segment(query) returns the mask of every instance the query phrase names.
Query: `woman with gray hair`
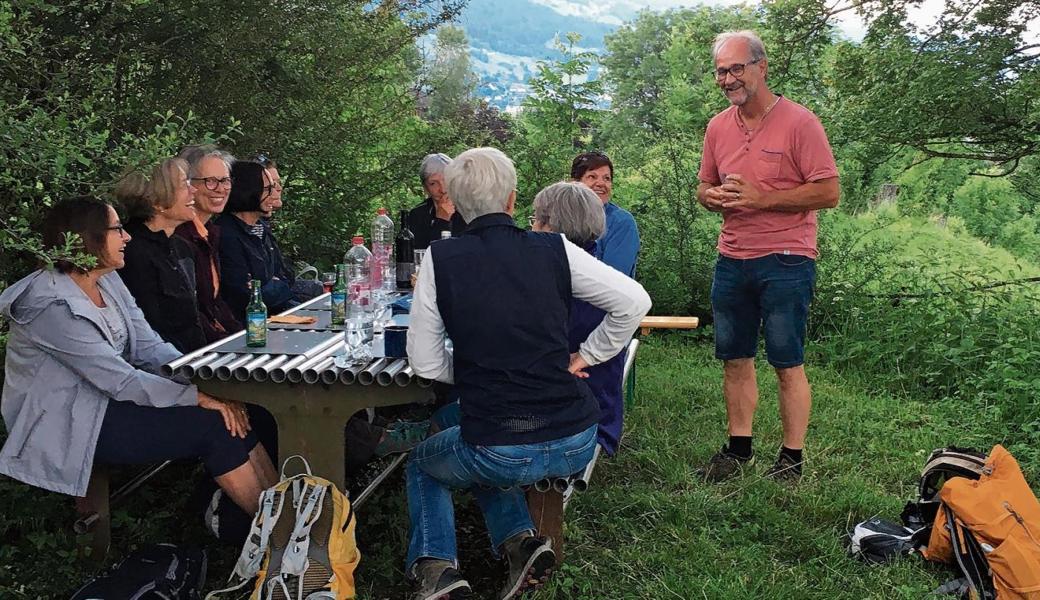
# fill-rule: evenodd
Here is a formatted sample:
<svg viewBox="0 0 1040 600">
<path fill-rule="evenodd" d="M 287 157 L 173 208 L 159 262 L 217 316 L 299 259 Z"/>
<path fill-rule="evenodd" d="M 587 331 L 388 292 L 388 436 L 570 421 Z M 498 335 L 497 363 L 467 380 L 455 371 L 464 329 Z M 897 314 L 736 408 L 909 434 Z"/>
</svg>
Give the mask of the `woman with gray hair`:
<svg viewBox="0 0 1040 600">
<path fill-rule="evenodd" d="M 452 159 L 444 153 L 428 154 L 421 162 L 420 171 L 420 179 L 427 198 L 408 213 L 407 224 L 414 236 L 413 248 L 418 249 L 426 249 L 432 241 L 440 239 L 443 231 L 450 231 L 453 238 L 465 232 L 466 222 L 456 211 L 455 207 L 448 195 L 444 181 L 444 172 Z"/>
<path fill-rule="evenodd" d="M 194 266 L 195 289 L 200 318 L 206 342 L 212 343 L 244 328 L 220 293 L 221 275 L 219 255 L 220 229 L 213 221 L 213 217 L 223 212 L 231 190 L 230 164 L 234 161 L 232 156 L 213 145 L 191 145 L 181 149 L 177 157 L 186 160 L 189 169 L 188 176 L 196 190 L 195 201 L 195 218 L 179 225 L 173 233 L 187 242 L 191 249 Z"/>
<path fill-rule="evenodd" d="M 567 239 L 593 256 L 597 256 L 597 240 L 602 237 L 605 227 L 605 212 L 602 203 L 594 192 L 584 184 L 573 182 L 560 182 L 545 188 L 534 197 L 532 227 L 533 231 L 562 233 Z M 627 350 L 623 351 L 610 360 L 587 368 L 588 378 L 585 380 L 600 405 L 600 417 L 597 433 L 597 442 L 609 456 L 613 456 L 618 448 L 623 426 L 623 408 L 622 376 Z M 570 352 L 577 352 L 580 346 L 603 321 L 605 311 L 577 298 L 572 298 L 568 326 Z"/>
</svg>

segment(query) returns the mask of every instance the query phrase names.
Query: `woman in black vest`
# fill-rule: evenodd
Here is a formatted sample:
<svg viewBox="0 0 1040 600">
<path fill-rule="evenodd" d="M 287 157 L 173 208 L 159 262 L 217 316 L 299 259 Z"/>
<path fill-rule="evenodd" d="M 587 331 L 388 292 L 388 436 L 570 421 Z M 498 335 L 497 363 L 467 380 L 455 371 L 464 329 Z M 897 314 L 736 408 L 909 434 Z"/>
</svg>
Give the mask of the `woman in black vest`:
<svg viewBox="0 0 1040 600">
<path fill-rule="evenodd" d="M 406 475 L 411 527 L 407 562 L 409 574 L 417 579 L 416 600 L 431 599 L 470 588 L 455 567 L 457 563 L 451 488 L 470 489 L 484 514 L 494 548 L 508 557 L 509 572 L 500 598 L 512 598 L 531 581 L 543 581 L 556 563 L 550 540 L 536 536 L 521 486 L 549 477 L 564 477 L 581 471 L 594 455 L 599 407 L 583 380 L 585 367 L 609 360 L 625 347 L 651 303 L 642 287 L 557 234 L 523 231 L 512 222 L 517 174 L 509 158 L 493 148 L 480 148 L 461 153 L 445 170 L 446 189 L 468 226 L 464 235 L 433 244 L 420 269 L 412 307 L 407 351 L 414 374 L 453 385 L 451 399 L 459 401 L 460 423 L 428 438 L 413 449 Z M 605 318 L 572 355 L 568 347 L 568 315 L 572 298 L 586 300 L 605 311 Z M 445 349 L 445 336 L 453 340 L 453 354 Z"/>
</svg>

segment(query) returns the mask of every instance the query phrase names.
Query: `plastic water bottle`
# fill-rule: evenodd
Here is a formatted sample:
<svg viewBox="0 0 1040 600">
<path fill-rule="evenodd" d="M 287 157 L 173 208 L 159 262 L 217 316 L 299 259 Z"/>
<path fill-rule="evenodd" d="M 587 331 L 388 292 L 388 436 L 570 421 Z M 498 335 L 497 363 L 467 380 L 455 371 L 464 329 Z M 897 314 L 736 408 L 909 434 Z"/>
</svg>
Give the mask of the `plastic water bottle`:
<svg viewBox="0 0 1040 600">
<path fill-rule="evenodd" d="M 380 208 L 372 224 L 372 248 L 373 264 L 371 284 L 373 292 L 378 293 L 381 299 L 387 299 L 396 289 L 396 264 L 394 258 L 395 232 L 395 225 L 388 215 L 386 208 Z"/>
<path fill-rule="evenodd" d="M 353 349 L 358 339 L 362 343 L 371 341 L 373 336 L 373 321 L 374 315 L 372 298 L 371 275 L 373 256 L 365 246 L 363 237 L 357 236 L 352 239 L 352 246 L 344 256 L 347 275 L 346 334 L 348 343 Z"/>
</svg>

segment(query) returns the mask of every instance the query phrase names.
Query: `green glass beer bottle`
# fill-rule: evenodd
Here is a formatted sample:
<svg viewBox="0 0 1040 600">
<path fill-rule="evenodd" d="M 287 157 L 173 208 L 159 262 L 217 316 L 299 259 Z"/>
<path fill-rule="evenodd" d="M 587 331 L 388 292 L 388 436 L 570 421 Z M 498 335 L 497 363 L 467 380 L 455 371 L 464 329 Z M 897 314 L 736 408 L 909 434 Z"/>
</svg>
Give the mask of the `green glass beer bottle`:
<svg viewBox="0 0 1040 600">
<path fill-rule="evenodd" d="M 246 308 L 247 318 L 246 329 L 246 342 L 248 347 L 262 347 L 266 345 L 267 339 L 267 308 L 262 299 L 261 290 L 261 282 L 258 280 L 251 280 L 252 299 Z"/>
<path fill-rule="evenodd" d="M 346 264 L 335 264 L 336 276 L 336 280 L 331 292 L 331 323 L 334 325 L 344 325 L 346 320 L 347 285 L 346 276 Z"/>
</svg>

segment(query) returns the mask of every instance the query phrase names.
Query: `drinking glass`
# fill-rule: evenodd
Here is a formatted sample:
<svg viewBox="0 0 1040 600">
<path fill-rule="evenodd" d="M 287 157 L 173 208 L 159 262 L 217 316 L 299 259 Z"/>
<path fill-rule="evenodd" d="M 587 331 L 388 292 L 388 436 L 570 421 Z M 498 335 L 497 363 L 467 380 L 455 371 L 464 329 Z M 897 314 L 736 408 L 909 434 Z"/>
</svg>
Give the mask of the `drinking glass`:
<svg viewBox="0 0 1040 600">
<path fill-rule="evenodd" d="M 322 276 L 321 280 L 325 294 L 331 292 L 336 280 L 336 273 L 332 272 L 324 272 Z"/>
</svg>

